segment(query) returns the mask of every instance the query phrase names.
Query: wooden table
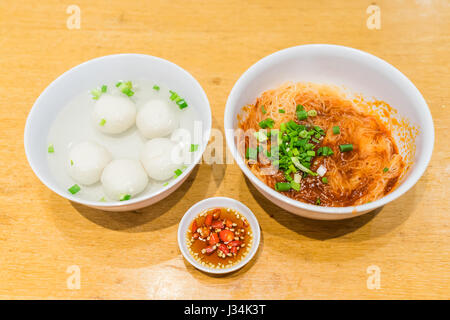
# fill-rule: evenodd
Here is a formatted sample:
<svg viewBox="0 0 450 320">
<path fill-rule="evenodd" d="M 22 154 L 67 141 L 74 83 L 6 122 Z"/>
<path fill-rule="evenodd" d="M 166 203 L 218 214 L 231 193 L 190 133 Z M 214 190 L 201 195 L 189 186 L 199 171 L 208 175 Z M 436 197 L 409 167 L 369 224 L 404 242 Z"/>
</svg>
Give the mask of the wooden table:
<svg viewBox="0 0 450 320">
<path fill-rule="evenodd" d="M 187 1 L 86 1 L 12 1 L 0 0 L 0 195 L 0 298 L 77 298 L 100 299 L 121 298 L 178 299 L 187 298 L 256 299 L 369 298 L 450 298 L 450 273 L 449 194 L 447 184 L 450 178 L 449 147 L 450 104 L 449 99 L 450 9 L 448 0 L 380 1 L 376 3 L 381 9 L 381 30 L 369 30 L 366 24 L 369 1 Z M 210 99 L 213 115 L 213 127 L 223 129 L 223 113 L 227 96 L 238 77 L 251 65 L 266 55 L 284 48 L 307 43 L 334 43 L 358 48 L 385 59 L 407 75 L 420 90 L 429 104 L 436 129 L 435 150 L 429 168 L 415 187 L 402 197 L 379 211 L 346 221 L 328 222 L 307 220 L 293 215 L 273 205 L 252 187 L 236 165 L 200 165 L 181 188 L 165 200 L 138 213 L 106 213 L 73 204 L 51 192 L 35 177 L 26 160 L 23 145 L 23 133 L 26 117 L 34 101 L 48 84 L 63 72 L 84 61 L 104 55 L 127 52 L 147 53 L 173 61 L 189 71 L 198 79 Z M 177 246 L 176 234 L 179 220 L 193 203 L 210 196 L 227 196 L 241 200 L 253 210 L 260 222 L 263 237 L 257 258 L 240 271 L 226 277 L 212 277 L 198 271 L 184 261 Z M 68 4 L 77 4 L 81 11 L 81 29 L 67 29 Z M 368 282 L 368 266 L 377 266 L 381 273 L 380 289 L 372 289 Z M 80 269 L 81 289 L 69 289 L 67 283 L 73 265 Z"/>
</svg>

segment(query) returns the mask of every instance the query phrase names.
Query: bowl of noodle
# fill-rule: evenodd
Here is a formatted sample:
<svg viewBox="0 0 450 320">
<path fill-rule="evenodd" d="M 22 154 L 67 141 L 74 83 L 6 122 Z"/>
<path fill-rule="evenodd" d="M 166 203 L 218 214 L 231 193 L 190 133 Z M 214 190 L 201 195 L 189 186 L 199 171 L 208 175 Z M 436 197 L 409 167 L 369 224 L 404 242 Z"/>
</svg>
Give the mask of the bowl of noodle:
<svg viewBox="0 0 450 320">
<path fill-rule="evenodd" d="M 335 45 L 314 44 L 288 48 L 267 56 L 250 67 L 237 81 L 228 98 L 225 111 L 224 124 L 227 144 L 235 160 L 248 179 L 264 196 L 277 205 L 295 214 L 313 219 L 334 220 L 354 217 L 381 207 L 403 195 L 420 179 L 430 160 L 434 143 L 434 126 L 428 106 L 421 94 L 409 79 L 393 66 L 377 57 L 359 50 Z"/>
</svg>

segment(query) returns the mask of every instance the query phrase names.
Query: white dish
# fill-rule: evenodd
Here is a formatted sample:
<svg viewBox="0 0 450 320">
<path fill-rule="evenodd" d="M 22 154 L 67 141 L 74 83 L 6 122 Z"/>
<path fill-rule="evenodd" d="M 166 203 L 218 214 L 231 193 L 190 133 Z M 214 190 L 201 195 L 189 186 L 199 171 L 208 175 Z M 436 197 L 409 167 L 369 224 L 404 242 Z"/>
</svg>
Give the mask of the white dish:
<svg viewBox="0 0 450 320">
<path fill-rule="evenodd" d="M 211 114 L 209 102 L 204 91 L 198 82 L 186 71 L 180 67 L 166 60 L 151 56 L 139 54 L 119 54 L 97 58 L 81 64 L 71 69 L 59 77 L 46 88 L 36 101 L 28 116 L 24 136 L 25 151 L 31 167 L 40 180 L 53 191 L 69 200 L 95 208 L 111 211 L 121 211 L 134 210 L 148 206 L 164 198 L 177 189 L 186 179 L 200 159 L 209 139 L 211 127 Z M 47 151 L 48 143 L 47 138 L 52 124 L 62 108 L 75 97 L 83 92 L 87 92 L 105 83 L 109 83 L 120 79 L 132 80 L 137 79 L 147 79 L 154 82 L 169 85 L 171 89 L 177 92 L 185 98 L 191 108 L 195 108 L 202 124 L 201 141 L 192 161 L 178 178 L 170 181 L 163 189 L 143 193 L 127 201 L 106 202 L 82 199 L 76 195 L 70 194 L 65 186 L 58 182 L 49 167 L 47 159 L 48 155 Z"/>
<path fill-rule="evenodd" d="M 317 44 L 293 47 L 272 54 L 260 60 L 246 71 L 235 84 L 227 100 L 224 118 L 224 125 L 227 143 L 238 165 L 253 185 L 268 199 L 279 206 L 291 212 L 308 218 L 330 220 L 349 218 L 365 213 L 380 207 L 396 199 L 406 192 L 417 182 L 424 172 L 431 158 L 434 142 L 434 127 L 430 112 L 424 99 L 412 82 L 398 70 L 386 62 L 370 54 L 354 49 L 342 46 Z M 415 154 L 409 171 L 396 189 L 379 200 L 362 205 L 346 207 L 325 207 L 308 204 L 294 200 L 270 188 L 256 177 L 248 168 L 237 150 L 233 133 L 237 127 L 238 121 L 237 117 L 244 105 L 251 103 L 263 92 L 269 89 L 275 88 L 287 81 L 297 81 L 321 83 L 340 86 L 365 97 L 373 97 L 386 102 L 398 111 L 398 116 L 405 118 L 419 130 L 414 142 L 415 148 Z"/>
<path fill-rule="evenodd" d="M 255 255 L 258 249 L 260 241 L 260 229 L 259 224 L 256 218 L 249 208 L 240 202 L 231 198 L 221 197 L 212 197 L 198 202 L 190 208 L 184 215 L 179 224 L 178 231 L 178 242 L 180 250 L 185 259 L 196 268 L 205 272 L 217 274 L 223 274 L 235 271 L 241 268 L 249 262 Z M 237 211 L 244 216 L 245 216 L 250 225 L 253 235 L 253 243 L 251 248 L 243 260 L 229 268 L 220 269 L 207 267 L 202 265 L 196 260 L 192 256 L 189 252 L 186 242 L 186 237 L 189 226 L 195 217 L 202 211 L 206 209 L 214 208 L 215 207 L 220 207 L 231 208 Z"/>
</svg>

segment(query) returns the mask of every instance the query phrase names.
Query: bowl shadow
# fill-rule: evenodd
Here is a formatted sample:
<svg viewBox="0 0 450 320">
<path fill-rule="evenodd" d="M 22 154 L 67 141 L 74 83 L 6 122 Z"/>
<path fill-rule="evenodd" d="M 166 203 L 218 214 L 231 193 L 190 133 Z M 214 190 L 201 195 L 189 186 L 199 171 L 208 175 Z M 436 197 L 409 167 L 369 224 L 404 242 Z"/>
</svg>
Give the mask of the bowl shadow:
<svg viewBox="0 0 450 320">
<path fill-rule="evenodd" d="M 295 215 L 279 207 L 270 201 L 256 189 L 246 176 L 245 181 L 254 199 L 261 207 L 269 217 L 275 220 L 280 224 L 292 231 L 311 239 L 320 241 L 338 238 L 341 241 L 351 241 L 353 242 L 364 241 L 387 234 L 407 220 L 416 205 L 420 200 L 421 196 L 425 192 L 415 192 L 424 186 L 420 182 L 407 192 L 408 198 L 404 195 L 392 203 L 374 210 L 362 215 L 342 220 L 315 220 Z M 358 232 L 357 236 L 349 235 L 360 229 L 370 223 L 370 232 Z M 269 232 L 273 232 L 273 228 L 263 228 Z M 395 210 L 395 207 L 400 207 L 402 210 Z"/>
</svg>

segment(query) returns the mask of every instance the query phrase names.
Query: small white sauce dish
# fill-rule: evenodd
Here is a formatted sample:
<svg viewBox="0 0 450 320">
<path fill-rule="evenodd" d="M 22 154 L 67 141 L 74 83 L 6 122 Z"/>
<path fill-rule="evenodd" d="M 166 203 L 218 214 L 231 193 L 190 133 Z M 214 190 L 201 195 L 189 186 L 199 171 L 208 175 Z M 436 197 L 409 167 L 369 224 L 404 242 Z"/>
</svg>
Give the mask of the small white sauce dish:
<svg viewBox="0 0 450 320">
<path fill-rule="evenodd" d="M 139 209 L 155 203 L 163 199 L 176 190 L 187 178 L 201 158 L 210 137 L 211 125 L 211 113 L 209 101 L 203 89 L 196 79 L 185 70 L 173 63 L 157 57 L 141 54 L 117 54 L 97 58 L 83 63 L 71 69 L 60 76 L 45 89 L 34 104 L 28 116 L 25 128 L 24 139 L 25 152 L 30 166 L 39 179 L 50 189 L 59 195 L 71 201 L 98 209 L 109 211 L 126 211 Z M 190 163 L 176 179 L 172 179 L 164 188 L 157 190 L 139 194 L 128 201 L 94 201 L 82 199 L 68 192 L 67 187 L 60 184 L 50 170 L 47 158 L 47 139 L 52 123 L 66 103 L 76 96 L 83 92 L 88 92 L 102 84 L 122 79 L 146 79 L 163 84 L 170 85 L 170 89 L 180 93 L 189 104 L 189 108 L 195 108 L 201 123 L 201 138 L 197 150 Z"/>
<path fill-rule="evenodd" d="M 179 224 L 178 233 L 178 242 L 181 253 L 188 262 L 196 268 L 206 273 L 219 274 L 226 274 L 238 270 L 244 266 L 253 258 L 257 251 L 260 243 L 260 238 L 261 236 L 259 223 L 255 216 L 249 208 L 239 201 L 225 197 L 212 197 L 196 203 L 186 212 Z M 203 265 L 193 258 L 188 249 L 186 242 L 186 237 L 189 227 L 196 216 L 203 211 L 212 208 L 218 208 L 218 207 L 234 209 L 246 218 L 251 228 L 253 235 L 253 242 L 250 250 L 242 261 L 228 268 L 212 268 Z"/>
</svg>

